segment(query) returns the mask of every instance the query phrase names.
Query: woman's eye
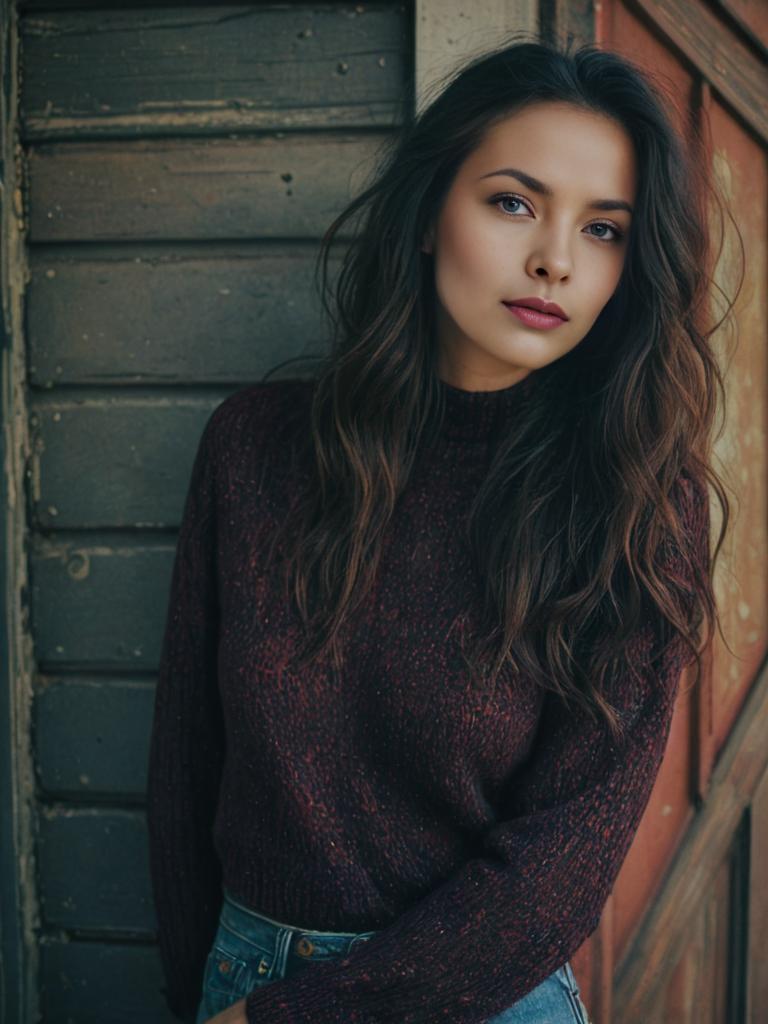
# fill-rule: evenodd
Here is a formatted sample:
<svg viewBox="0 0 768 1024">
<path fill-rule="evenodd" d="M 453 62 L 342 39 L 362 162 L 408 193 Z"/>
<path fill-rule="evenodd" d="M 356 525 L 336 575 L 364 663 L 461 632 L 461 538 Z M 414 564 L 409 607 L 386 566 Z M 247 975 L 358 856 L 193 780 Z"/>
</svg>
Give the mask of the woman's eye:
<svg viewBox="0 0 768 1024">
<path fill-rule="evenodd" d="M 600 222 L 589 225 L 590 228 L 595 228 L 606 229 L 611 232 L 613 232 L 613 236 L 607 239 L 609 241 L 618 241 L 623 237 L 623 233 L 617 228 L 610 224 L 603 222 Z M 607 237 L 604 233 L 594 236 L 602 240 Z"/>
<path fill-rule="evenodd" d="M 516 203 L 522 206 L 526 209 L 529 209 L 523 202 L 520 198 L 512 195 L 506 195 L 498 197 L 494 200 L 495 206 L 506 202 L 509 203 Z M 511 212 L 510 210 L 505 212 Z"/>
<path fill-rule="evenodd" d="M 490 200 L 492 204 L 507 214 L 514 215 L 522 208 L 531 211 L 527 205 L 520 197 L 509 194 L 497 196 Z M 602 233 L 592 235 L 597 239 L 612 242 L 617 242 L 621 240 L 623 236 L 623 232 L 613 225 L 607 222 L 597 222 L 587 226 L 589 229 L 598 228 Z M 517 207 L 514 211 L 503 207 L 504 203 L 509 204 L 517 204 Z M 611 235 L 607 235 L 605 231 L 614 233 Z"/>
</svg>

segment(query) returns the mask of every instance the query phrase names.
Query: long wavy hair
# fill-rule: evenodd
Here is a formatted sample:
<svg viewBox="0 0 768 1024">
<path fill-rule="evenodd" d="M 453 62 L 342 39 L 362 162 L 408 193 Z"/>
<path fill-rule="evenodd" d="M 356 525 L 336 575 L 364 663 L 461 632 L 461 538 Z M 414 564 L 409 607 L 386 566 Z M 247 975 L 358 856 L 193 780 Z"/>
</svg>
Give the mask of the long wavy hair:
<svg viewBox="0 0 768 1024">
<path fill-rule="evenodd" d="M 709 460 L 718 395 L 725 406 L 725 387 L 710 340 L 726 315 L 713 324 L 709 309 L 713 261 L 707 223 L 707 196 L 722 204 L 704 168 L 697 132 L 688 145 L 673 128 L 663 91 L 642 69 L 615 53 L 588 44 L 577 49 L 526 39 L 473 59 L 457 70 L 422 113 L 405 119 L 366 187 L 331 224 L 322 239 L 315 272 L 333 338 L 313 386 L 309 439 L 311 478 L 274 535 L 272 551 L 287 539 L 284 582 L 306 629 L 297 654 L 301 667 L 330 649 L 336 667 L 343 666 L 342 628 L 374 582 L 385 529 L 421 450 L 435 441 L 444 414 L 437 372 L 433 258 L 420 250 L 425 231 L 434 222 L 457 171 L 490 127 L 534 101 L 566 101 L 622 124 L 635 144 L 639 188 L 624 269 L 616 290 L 586 336 L 566 355 L 540 370 L 510 433 L 500 441 L 464 525 L 482 590 L 482 626 L 463 658 L 474 679 L 492 683 L 505 664 L 606 721 L 615 739 L 623 735 L 621 717 L 603 693 L 605 678 L 626 655 L 627 643 L 650 614 L 662 627 L 662 648 L 676 636 L 701 667 L 700 625 L 706 620 L 709 641 L 717 614 L 711 575 L 729 520 L 729 500 Z M 709 482 L 720 500 L 723 523 L 713 556 L 709 549 Z M 328 271 L 331 244 L 345 225 L 353 229 L 333 285 Z M 692 527 L 706 517 L 706 549 Z"/>
</svg>

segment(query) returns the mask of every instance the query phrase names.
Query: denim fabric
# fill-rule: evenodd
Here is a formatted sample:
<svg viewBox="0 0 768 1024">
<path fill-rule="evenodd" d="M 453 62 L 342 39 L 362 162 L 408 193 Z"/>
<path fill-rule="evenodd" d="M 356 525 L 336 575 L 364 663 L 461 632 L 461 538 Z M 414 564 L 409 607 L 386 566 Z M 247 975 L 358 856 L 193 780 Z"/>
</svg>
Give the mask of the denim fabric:
<svg viewBox="0 0 768 1024">
<path fill-rule="evenodd" d="M 357 943 L 367 941 L 375 932 L 354 933 L 309 931 L 270 919 L 243 906 L 225 891 L 217 932 L 205 966 L 202 998 L 194 1024 L 203 1024 L 255 988 L 280 978 L 296 976 L 310 961 L 344 957 Z M 586 1010 L 579 997 L 579 988 L 568 961 L 540 984 L 511 1006 L 488 1020 L 486 1024 L 590 1024 Z"/>
</svg>

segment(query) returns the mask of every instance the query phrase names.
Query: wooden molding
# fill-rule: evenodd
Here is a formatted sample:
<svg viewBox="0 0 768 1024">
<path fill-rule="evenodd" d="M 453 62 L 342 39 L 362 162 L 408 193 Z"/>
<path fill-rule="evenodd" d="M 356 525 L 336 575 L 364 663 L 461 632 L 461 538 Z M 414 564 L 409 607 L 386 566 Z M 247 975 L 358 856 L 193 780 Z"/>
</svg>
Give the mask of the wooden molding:
<svg viewBox="0 0 768 1024">
<path fill-rule="evenodd" d="M 768 69 L 751 47 L 727 31 L 722 21 L 703 4 L 693 4 L 688 0 L 633 0 L 633 4 L 649 18 L 655 30 L 661 31 L 685 57 L 691 65 L 699 70 L 718 93 L 762 141 L 768 139 Z"/>
</svg>

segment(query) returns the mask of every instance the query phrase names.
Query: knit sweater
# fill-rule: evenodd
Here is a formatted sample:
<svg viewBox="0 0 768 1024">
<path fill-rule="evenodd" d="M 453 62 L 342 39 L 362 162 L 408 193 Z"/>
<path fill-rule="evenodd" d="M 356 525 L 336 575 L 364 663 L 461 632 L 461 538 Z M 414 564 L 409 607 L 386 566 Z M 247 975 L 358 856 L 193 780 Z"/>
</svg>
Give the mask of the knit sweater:
<svg viewBox="0 0 768 1024">
<path fill-rule="evenodd" d="M 313 382 L 298 379 L 260 382 L 232 393 L 212 412 L 198 444 L 177 544 L 156 692 L 147 792 L 151 874 L 168 1004 L 179 1017 L 195 1014 L 205 960 L 214 938 L 224 885 L 240 903 L 277 920 L 307 929 L 378 933 L 339 959 L 310 962 L 301 974 L 256 987 L 246 998 L 248 1024 L 480 1024 L 522 998 L 571 957 L 596 926 L 648 801 L 662 759 L 687 648 L 673 641 L 662 658 L 653 657 L 655 624 L 647 620 L 632 641 L 626 669 L 611 679 L 607 696 L 622 711 L 628 739 L 616 746 L 605 728 L 534 684 L 502 674 L 490 693 L 469 682 L 458 639 L 480 594 L 461 524 L 486 470 L 493 443 L 517 412 L 528 379 L 498 391 L 468 392 L 440 382 L 446 405 L 439 441 L 419 463 L 390 520 L 373 590 L 357 611 L 347 635 L 344 673 L 331 670 L 331 658 L 298 675 L 288 668 L 300 621 L 281 595 L 278 567 L 265 568 L 264 550 L 297 485 L 278 425 L 306 432 Z M 684 524 L 702 560 L 708 552 L 708 499 L 686 476 L 679 493 Z"/>
</svg>

